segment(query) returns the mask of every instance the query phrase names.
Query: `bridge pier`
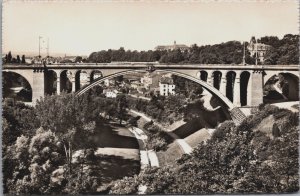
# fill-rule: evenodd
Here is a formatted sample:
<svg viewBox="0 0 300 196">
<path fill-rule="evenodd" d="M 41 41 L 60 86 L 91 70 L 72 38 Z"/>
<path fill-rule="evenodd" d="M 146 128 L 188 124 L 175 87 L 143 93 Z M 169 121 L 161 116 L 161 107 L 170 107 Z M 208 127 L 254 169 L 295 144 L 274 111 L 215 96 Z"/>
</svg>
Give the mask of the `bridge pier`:
<svg viewBox="0 0 300 196">
<path fill-rule="evenodd" d="M 213 86 L 213 79 L 214 81 L 213 76 L 213 72 L 212 71 L 208 71 L 207 79 L 207 83 L 212 86 Z"/>
<path fill-rule="evenodd" d="M 241 97 L 240 94 L 241 93 L 240 90 L 240 73 L 238 72 L 236 72 L 236 77 L 234 82 L 233 95 L 233 104 L 237 106 L 241 106 L 240 97 Z"/>
<path fill-rule="evenodd" d="M 42 69 L 37 69 L 33 71 L 33 76 L 32 95 L 32 105 L 35 105 L 38 99 L 43 98 L 45 93 L 45 77 L 44 70 Z"/>
<path fill-rule="evenodd" d="M 263 103 L 263 86 L 264 88 L 263 79 L 263 71 L 261 70 L 254 70 L 252 74 L 251 75 L 251 82 L 250 80 L 251 86 L 251 96 L 250 103 L 249 105 L 253 106 L 257 106 L 262 103 Z"/>
<path fill-rule="evenodd" d="M 222 74 L 220 85 L 220 92 L 224 95 L 226 96 L 226 86 L 227 82 L 226 75 Z"/>
<path fill-rule="evenodd" d="M 60 87 L 60 75 L 58 75 L 57 78 L 57 95 L 60 95 L 61 90 Z"/>
<path fill-rule="evenodd" d="M 76 92 L 76 81 L 75 77 L 76 76 L 72 77 L 71 84 L 72 82 L 72 92 Z"/>
</svg>

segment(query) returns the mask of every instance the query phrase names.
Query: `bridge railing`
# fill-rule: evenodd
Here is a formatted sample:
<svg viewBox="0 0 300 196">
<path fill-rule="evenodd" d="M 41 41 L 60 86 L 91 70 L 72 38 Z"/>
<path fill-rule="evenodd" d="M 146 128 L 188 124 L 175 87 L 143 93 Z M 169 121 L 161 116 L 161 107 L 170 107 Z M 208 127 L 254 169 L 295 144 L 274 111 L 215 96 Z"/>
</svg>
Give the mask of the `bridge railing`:
<svg viewBox="0 0 300 196">
<path fill-rule="evenodd" d="M 3 64 L 2 67 L 5 68 L 24 68 L 26 69 L 30 68 L 43 67 L 49 67 L 53 68 L 68 67 L 72 68 L 77 67 L 112 67 L 116 66 L 123 67 L 137 67 L 153 65 L 156 67 L 167 68 L 195 68 L 197 67 L 202 68 L 200 67 L 209 68 L 235 68 L 239 69 L 244 68 L 249 69 L 272 69 L 276 68 L 287 69 L 297 69 L 300 67 L 297 65 L 251 65 L 229 64 L 167 64 L 156 62 L 113 62 L 111 63 L 66 63 L 42 64 Z"/>
</svg>

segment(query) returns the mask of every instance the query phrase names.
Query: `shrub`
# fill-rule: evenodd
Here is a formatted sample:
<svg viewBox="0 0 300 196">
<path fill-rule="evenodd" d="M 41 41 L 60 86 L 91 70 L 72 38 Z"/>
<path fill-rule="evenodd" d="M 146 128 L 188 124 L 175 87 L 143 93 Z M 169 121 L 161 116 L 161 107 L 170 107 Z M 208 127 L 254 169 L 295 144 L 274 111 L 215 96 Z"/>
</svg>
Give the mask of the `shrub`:
<svg viewBox="0 0 300 196">
<path fill-rule="evenodd" d="M 167 144 L 165 140 L 164 139 L 157 136 L 154 136 L 150 137 L 150 139 L 148 139 L 146 146 L 147 149 L 152 149 L 156 151 L 165 150 L 167 146 Z"/>
<path fill-rule="evenodd" d="M 111 183 L 111 190 L 110 188 L 109 194 L 118 194 L 116 195 L 125 194 L 133 194 L 137 193 L 138 189 L 138 185 L 139 185 L 137 180 L 137 176 L 133 176 L 135 177 L 124 177 L 123 179 L 115 181 Z"/>
<path fill-rule="evenodd" d="M 223 140 L 226 136 L 228 134 L 231 132 L 232 128 L 233 127 L 235 126 L 233 122 L 231 121 L 226 121 L 222 123 L 220 127 L 219 127 L 214 131 L 212 136 L 211 139 L 211 140 L 215 140 L 218 141 Z"/>
</svg>

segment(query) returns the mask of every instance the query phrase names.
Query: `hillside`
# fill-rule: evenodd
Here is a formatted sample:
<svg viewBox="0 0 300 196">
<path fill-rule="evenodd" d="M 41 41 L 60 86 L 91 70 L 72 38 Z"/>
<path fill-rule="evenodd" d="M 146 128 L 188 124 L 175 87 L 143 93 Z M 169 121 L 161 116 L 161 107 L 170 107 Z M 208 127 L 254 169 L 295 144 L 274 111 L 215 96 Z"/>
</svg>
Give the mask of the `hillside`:
<svg viewBox="0 0 300 196">
<path fill-rule="evenodd" d="M 88 62 L 99 63 L 108 63 L 114 61 L 144 62 L 153 62 L 158 61 L 161 63 L 184 63 L 189 64 L 189 63 L 212 64 L 241 64 L 243 56 L 243 43 L 233 40 L 223 43 L 198 46 L 197 44 L 193 44 L 189 49 L 184 51 L 178 50 L 166 50 L 162 51 L 158 50 L 138 51 L 125 50 L 122 46 L 119 50 L 113 50 L 109 49 L 91 53 L 88 58 Z M 259 43 L 263 43 L 271 46 L 271 49 L 267 52 L 264 64 L 299 64 L 299 35 L 286 34 L 281 40 L 275 36 L 269 36 L 261 37 L 258 41 Z M 255 59 L 251 57 L 247 47 L 249 43 L 245 42 L 246 53 L 245 56 L 245 62 L 248 64 L 255 64 Z"/>
<path fill-rule="evenodd" d="M 298 123 L 299 114 L 285 109 L 280 109 L 274 106 L 267 105 L 260 107 L 258 111 L 253 115 L 249 116 L 237 127 L 230 121 L 226 121 L 216 129 L 211 138 L 205 143 L 201 143 L 196 147 L 191 155 L 184 155 L 171 165 L 160 168 L 149 168 L 138 176 L 126 179 L 126 185 L 131 184 L 130 188 L 126 190 L 122 189 L 124 180 L 118 181 L 112 185 L 110 193 L 136 193 L 138 186 L 142 185 L 147 186 L 146 194 L 204 194 L 227 193 L 287 193 L 299 191 L 298 160 L 298 148 L 299 144 L 298 137 Z"/>
</svg>

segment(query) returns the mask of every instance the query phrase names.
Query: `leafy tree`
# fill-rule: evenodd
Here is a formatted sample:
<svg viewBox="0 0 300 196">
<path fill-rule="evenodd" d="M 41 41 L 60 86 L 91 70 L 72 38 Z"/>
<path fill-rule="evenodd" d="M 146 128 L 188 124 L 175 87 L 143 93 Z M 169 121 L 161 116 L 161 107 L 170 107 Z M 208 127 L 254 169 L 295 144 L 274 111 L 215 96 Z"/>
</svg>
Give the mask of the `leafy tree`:
<svg viewBox="0 0 300 196">
<path fill-rule="evenodd" d="M 75 63 L 80 62 L 78 63 L 82 62 L 83 58 L 80 56 L 76 56 L 75 61 Z"/>
<path fill-rule="evenodd" d="M 25 55 L 22 55 L 22 58 L 21 63 L 24 64 L 26 63 L 25 59 Z"/>
<path fill-rule="evenodd" d="M 279 55 L 276 49 L 272 48 L 270 50 L 266 51 L 266 53 L 264 59 L 264 63 L 268 65 L 273 65 L 277 63 L 279 56 Z"/>
<path fill-rule="evenodd" d="M 126 113 L 126 109 L 128 105 L 128 103 L 125 95 L 123 94 L 119 95 L 118 95 L 116 99 L 117 103 L 117 114 L 120 121 L 120 124 L 122 124 L 122 120 L 123 120 Z"/>
<path fill-rule="evenodd" d="M 17 55 L 16 63 L 21 63 L 20 57 L 21 56 Z"/>
<path fill-rule="evenodd" d="M 9 51 L 7 57 L 7 63 L 11 63 L 12 61 L 12 56 L 11 51 Z"/>
<path fill-rule="evenodd" d="M 193 151 L 192 155 L 185 155 L 178 159 L 175 163 L 159 168 L 146 169 L 143 173 L 136 177 L 120 181 L 111 189 L 115 193 L 126 193 L 123 188 L 125 183 L 127 192 L 133 194 L 137 192 L 137 185 L 141 184 L 147 186 L 146 194 L 213 194 L 220 193 L 224 194 L 259 193 L 288 193 L 299 191 L 299 178 L 298 174 L 299 170 L 298 149 L 299 142 L 298 137 L 298 113 L 294 114 L 289 111 L 277 108 L 273 106 L 264 106 L 253 115 L 246 118 L 239 126 L 235 126 L 232 121 L 227 121 L 218 126 L 211 138 L 205 142 L 200 143 Z M 276 137 L 271 137 L 267 134 L 259 130 L 254 131 L 264 118 L 271 115 L 275 117 L 279 135 Z M 147 128 L 152 125 L 144 125 Z"/>
<path fill-rule="evenodd" d="M 95 105 L 89 104 L 89 99 L 88 95 L 77 97 L 74 95 L 70 95 L 54 96 L 47 96 L 42 100 L 38 101 L 36 108 L 37 115 L 40 121 L 43 128 L 52 130 L 60 139 L 61 145 L 63 146 L 65 157 L 65 161 L 68 166 L 68 178 L 70 183 L 72 171 L 72 165 L 71 160 L 74 149 L 74 145 L 76 147 L 75 137 L 80 131 L 84 132 L 88 135 L 90 133 L 90 129 L 86 129 L 86 125 L 92 120 L 96 118 L 95 113 L 90 111 L 96 110 L 92 108 Z"/>
</svg>

